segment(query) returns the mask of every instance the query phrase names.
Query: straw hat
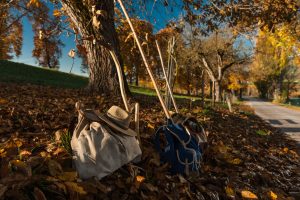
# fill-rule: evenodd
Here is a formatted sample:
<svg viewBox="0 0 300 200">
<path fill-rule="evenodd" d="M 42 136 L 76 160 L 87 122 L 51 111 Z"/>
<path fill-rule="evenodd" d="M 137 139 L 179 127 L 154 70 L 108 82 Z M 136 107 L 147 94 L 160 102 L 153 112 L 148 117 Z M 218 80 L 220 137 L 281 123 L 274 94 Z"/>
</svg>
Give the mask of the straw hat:
<svg viewBox="0 0 300 200">
<path fill-rule="evenodd" d="M 88 118 L 94 121 L 99 121 L 99 119 L 104 122 L 111 128 L 117 131 L 130 136 L 137 136 L 136 132 L 129 128 L 131 117 L 130 113 L 117 106 L 113 106 L 108 110 L 106 114 L 100 113 L 96 111 L 89 109 L 82 109 L 83 105 L 79 102 L 77 102 L 76 105 L 76 109 Z"/>
<path fill-rule="evenodd" d="M 111 128 L 115 129 L 115 130 L 130 136 L 135 136 L 137 135 L 136 132 L 129 128 L 131 117 L 130 113 L 117 106 L 112 106 L 107 112 L 106 114 L 100 114 L 99 117 L 101 119 L 108 124 Z"/>
</svg>

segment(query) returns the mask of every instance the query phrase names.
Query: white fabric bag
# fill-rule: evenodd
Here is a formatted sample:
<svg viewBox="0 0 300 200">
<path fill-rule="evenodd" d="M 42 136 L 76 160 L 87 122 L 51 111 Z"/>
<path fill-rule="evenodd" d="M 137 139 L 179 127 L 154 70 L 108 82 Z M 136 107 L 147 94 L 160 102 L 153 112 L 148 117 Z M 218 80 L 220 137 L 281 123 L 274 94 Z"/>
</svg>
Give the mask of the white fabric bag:
<svg viewBox="0 0 300 200">
<path fill-rule="evenodd" d="M 127 127 L 121 126 L 117 123 L 117 120 L 110 120 L 109 116 L 114 115 L 119 118 L 121 112 L 121 121 L 122 119 L 122 114 L 126 115 L 125 111 L 118 107 L 114 106 L 108 111 L 107 115 L 101 115 L 97 114 L 92 110 L 83 110 L 77 102 L 76 107 L 79 113 L 78 119 L 78 123 L 74 131 L 71 142 L 71 146 L 73 151 L 75 165 L 80 178 L 85 179 L 95 177 L 100 180 L 102 178 L 112 173 L 122 166 L 140 157 L 142 153 L 138 141 L 134 135 L 132 135 L 133 131 Z M 117 112 L 108 112 L 114 110 Z"/>
</svg>

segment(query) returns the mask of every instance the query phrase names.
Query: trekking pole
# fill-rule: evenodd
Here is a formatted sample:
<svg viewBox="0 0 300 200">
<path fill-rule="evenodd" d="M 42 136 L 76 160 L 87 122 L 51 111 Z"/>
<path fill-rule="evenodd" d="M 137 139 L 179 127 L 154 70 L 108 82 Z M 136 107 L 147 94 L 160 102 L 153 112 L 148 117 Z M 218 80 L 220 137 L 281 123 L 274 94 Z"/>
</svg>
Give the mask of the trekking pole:
<svg viewBox="0 0 300 200">
<path fill-rule="evenodd" d="M 130 112 L 129 108 L 126 94 L 124 84 L 123 76 L 120 64 L 114 51 L 113 50 L 109 50 L 110 53 L 116 66 L 117 70 L 118 77 L 120 86 L 121 94 L 125 107 L 126 111 L 129 112 Z"/>
<path fill-rule="evenodd" d="M 171 89 L 170 84 L 168 80 L 168 78 L 165 71 L 165 68 L 161 52 L 159 44 L 157 40 L 155 40 L 156 44 L 160 59 L 163 72 L 166 82 L 167 88 L 169 92 L 170 96 L 174 106 L 176 113 L 179 113 L 178 108 L 175 101 L 172 90 Z"/>
<path fill-rule="evenodd" d="M 157 84 L 155 80 L 151 69 L 146 59 L 146 57 L 142 48 L 139 40 L 133 26 L 126 10 L 123 4 L 122 0 L 116 0 L 118 1 L 123 12 L 127 20 L 132 31 L 137 44 L 143 60 L 147 70 L 150 76 L 152 82 L 154 86 L 156 92 L 165 114 L 168 119 L 171 119 L 168 109 L 167 109 L 162 97 L 158 88 Z"/>
<path fill-rule="evenodd" d="M 119 80 L 120 87 L 121 93 L 122 98 L 127 112 L 131 112 L 131 110 L 129 108 L 129 107 L 125 90 L 123 76 L 121 66 L 114 51 L 113 50 L 109 50 L 110 53 L 116 66 Z M 139 140 L 139 145 L 142 146 L 141 141 L 139 129 L 139 103 L 136 103 L 135 106 L 135 119 L 134 117 L 135 125 L 135 130 L 137 134 L 138 142 Z"/>
</svg>

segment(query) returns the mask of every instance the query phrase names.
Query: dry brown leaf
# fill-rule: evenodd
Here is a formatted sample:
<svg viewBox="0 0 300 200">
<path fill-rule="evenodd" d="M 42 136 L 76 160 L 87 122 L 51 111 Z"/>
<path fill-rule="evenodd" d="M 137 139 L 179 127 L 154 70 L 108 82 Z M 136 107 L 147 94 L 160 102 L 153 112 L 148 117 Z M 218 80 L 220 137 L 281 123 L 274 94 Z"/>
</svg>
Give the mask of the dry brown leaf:
<svg viewBox="0 0 300 200">
<path fill-rule="evenodd" d="M 0 104 L 5 104 L 9 102 L 5 99 L 1 98 L 0 98 Z"/>
<path fill-rule="evenodd" d="M 62 190 L 65 194 L 67 194 L 67 190 L 66 186 L 62 183 L 58 182 L 53 183 L 58 187 L 58 189 Z"/>
<path fill-rule="evenodd" d="M 19 160 L 11 160 L 9 163 L 9 168 L 13 171 L 18 172 L 26 176 L 32 176 L 32 173 L 31 166 L 24 162 Z"/>
<path fill-rule="evenodd" d="M 76 180 L 78 175 L 77 176 L 77 172 L 75 171 L 73 172 L 63 172 L 62 174 L 58 175 L 58 178 L 63 181 L 71 181 L 71 182 Z"/>
<path fill-rule="evenodd" d="M 49 160 L 48 163 L 48 168 L 50 175 L 55 176 L 57 176 L 63 173 L 63 170 L 60 164 L 57 162 L 53 160 Z"/>
<path fill-rule="evenodd" d="M 143 181 L 144 183 L 145 177 L 141 176 L 140 176 L 139 175 L 135 177 L 134 184 L 136 189 L 138 189 L 140 186 Z"/>
<path fill-rule="evenodd" d="M 65 184 L 67 187 L 69 192 L 76 193 L 82 195 L 83 195 L 87 194 L 85 190 L 84 191 L 83 187 L 79 186 L 78 183 L 74 182 L 65 182 Z"/>
<path fill-rule="evenodd" d="M 0 199 L 1 199 L 7 190 L 7 186 L 6 186 L 2 184 L 0 184 Z"/>
<path fill-rule="evenodd" d="M 56 149 L 53 153 L 54 156 L 58 156 L 59 154 L 66 153 L 66 152 L 65 148 L 61 147 L 60 147 Z"/>
<path fill-rule="evenodd" d="M 228 186 L 226 186 L 225 189 L 226 195 L 231 198 L 234 198 L 235 197 L 235 193 L 233 189 L 234 188 L 232 188 Z"/>
<path fill-rule="evenodd" d="M 276 200 L 278 198 L 277 194 L 273 193 L 275 192 L 270 191 L 269 193 L 268 191 L 268 195 L 271 200 Z"/>
<path fill-rule="evenodd" d="M 32 155 L 30 154 L 32 153 L 26 150 L 22 150 L 19 154 L 20 157 L 24 157 Z"/>
<path fill-rule="evenodd" d="M 143 182 L 142 187 L 144 187 L 148 190 L 152 192 L 158 192 L 159 191 L 158 187 L 155 186 L 150 183 L 144 183 Z"/>
<path fill-rule="evenodd" d="M 92 21 L 94 27 L 98 29 L 100 26 L 100 22 L 97 18 L 97 16 L 93 16 Z"/>
<path fill-rule="evenodd" d="M 37 187 L 35 187 L 34 190 L 33 195 L 35 199 L 36 200 L 47 200 L 47 199 L 44 193 Z"/>
<path fill-rule="evenodd" d="M 244 189 L 241 193 L 242 197 L 248 199 L 258 199 L 258 197 L 253 193 L 249 191 L 245 190 Z"/>
<path fill-rule="evenodd" d="M 237 158 L 233 159 L 232 159 L 228 161 L 230 164 L 238 165 L 242 162 L 241 159 Z"/>
</svg>

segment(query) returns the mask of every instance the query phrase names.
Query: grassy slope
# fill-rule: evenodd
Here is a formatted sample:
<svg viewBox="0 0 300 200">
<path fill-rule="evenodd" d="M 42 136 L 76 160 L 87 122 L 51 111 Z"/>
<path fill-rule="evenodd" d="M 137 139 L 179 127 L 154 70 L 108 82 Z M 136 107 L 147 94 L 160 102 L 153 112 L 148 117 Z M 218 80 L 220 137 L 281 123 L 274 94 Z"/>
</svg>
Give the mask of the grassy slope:
<svg viewBox="0 0 300 200">
<path fill-rule="evenodd" d="M 20 63 L 17 63 L 9 61 L 0 60 L 0 81 L 5 82 L 30 83 L 40 85 L 45 85 L 66 88 L 80 88 L 85 87 L 88 83 L 88 78 L 81 76 L 71 74 L 49 69 L 37 67 L 32 66 Z M 130 86 L 130 90 L 134 93 L 142 94 L 150 96 L 156 96 L 155 90 L 151 89 L 138 87 L 134 86 Z M 193 98 L 188 96 L 182 95 L 175 95 L 175 98 Z M 200 99 L 195 97 L 193 99 Z"/>
<path fill-rule="evenodd" d="M 28 83 L 42 85 L 46 85 L 65 88 L 78 88 L 85 87 L 88 83 L 88 78 L 80 76 L 49 69 L 41 68 L 28 65 L 9 61 L 0 60 L 0 81 L 6 82 Z"/>
</svg>

